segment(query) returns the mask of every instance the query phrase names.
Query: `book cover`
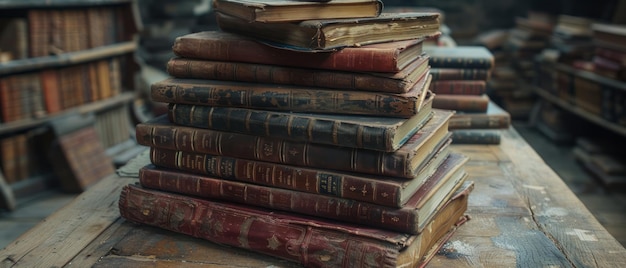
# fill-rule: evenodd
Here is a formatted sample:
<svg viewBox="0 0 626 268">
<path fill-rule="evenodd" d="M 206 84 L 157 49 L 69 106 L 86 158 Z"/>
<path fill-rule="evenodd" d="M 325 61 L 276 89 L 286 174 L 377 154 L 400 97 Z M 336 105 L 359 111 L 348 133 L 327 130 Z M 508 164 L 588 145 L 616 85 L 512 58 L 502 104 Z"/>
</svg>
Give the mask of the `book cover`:
<svg viewBox="0 0 626 268">
<path fill-rule="evenodd" d="M 329 169 L 386 176 L 411 178 L 426 162 L 448 139 L 448 122 L 453 113 L 452 111 L 437 110 L 431 119 L 422 127 L 403 145 L 398 150 L 391 152 L 386 152 L 328 145 L 305 142 L 296 142 L 278 138 L 258 136 L 176 125 L 168 121 L 165 115 L 143 123 L 139 123 L 136 127 L 136 139 L 138 144 L 146 146 L 172 150 L 188 151 L 233 157 L 299 166 L 325 168 Z"/>
<path fill-rule="evenodd" d="M 433 93 L 438 94 L 474 95 L 479 95 L 486 94 L 487 89 L 487 85 L 485 80 L 441 80 L 437 81 L 432 81 L 430 84 L 430 89 Z"/>
<path fill-rule="evenodd" d="M 407 93 L 418 80 L 429 70 L 428 55 L 422 55 L 401 70 L 394 73 L 335 71 L 311 68 L 303 68 L 264 64 L 205 60 L 182 58 L 173 58 L 168 61 L 167 71 L 171 76 L 179 78 L 187 78 L 234 81 L 269 84 L 286 85 L 309 86 L 324 88 L 331 88 L 396 93 Z"/>
<path fill-rule="evenodd" d="M 169 78 L 151 85 L 151 99 L 156 102 L 201 105 L 207 105 L 215 107 L 235 107 L 278 111 L 341 114 L 372 115 L 408 118 L 417 114 L 428 90 L 431 78 L 426 74 L 415 83 L 409 92 L 400 94 L 380 92 L 340 90 L 326 88 L 287 86 L 272 84 L 263 84 L 229 81 L 194 79 Z"/>
<path fill-rule="evenodd" d="M 430 73 L 433 77 L 433 81 L 458 80 L 486 80 L 490 79 L 491 75 L 490 69 L 471 68 L 431 68 Z"/>
<path fill-rule="evenodd" d="M 201 175 L 205 175 L 279 188 L 343 198 L 391 207 L 402 207 L 418 189 L 437 169 L 448 157 L 450 153 L 448 144 L 436 152 L 426 165 L 411 178 L 390 177 L 337 171 L 320 168 L 309 168 L 208 154 L 154 148 L 150 148 L 150 160 L 152 164 L 161 167 L 174 169 Z"/>
<path fill-rule="evenodd" d="M 488 144 L 495 145 L 500 144 L 501 140 L 501 129 L 456 129 L 450 131 L 452 135 L 452 144 Z"/>
<path fill-rule="evenodd" d="M 255 21 L 267 23 L 280 22 L 299 21 L 317 19 L 336 19 L 345 18 L 376 17 L 382 12 L 383 4 L 381 0 L 344 0 L 322 1 L 299 1 L 277 0 L 217 0 L 213 2 L 213 7 L 215 11 L 231 15 L 245 20 L 251 22 Z"/>
<path fill-rule="evenodd" d="M 501 129 L 508 128 L 511 124 L 511 119 L 510 114 L 492 101 L 490 101 L 486 112 L 482 113 L 472 113 L 458 112 L 450 118 L 449 127 L 450 130 L 457 129 Z"/>
<path fill-rule="evenodd" d="M 432 107 L 438 109 L 453 110 L 461 112 L 466 112 L 483 113 L 487 111 L 488 106 L 490 99 L 487 94 L 477 95 L 447 94 L 440 94 L 434 96 Z"/>
<path fill-rule="evenodd" d="M 374 44 L 357 47 L 346 47 L 336 51 L 314 52 L 306 52 L 277 48 L 258 41 L 257 39 L 243 35 L 218 31 L 202 31 L 204 32 L 193 33 L 177 37 L 172 48 L 174 54 L 180 57 L 230 62 L 240 62 L 309 68 L 333 70 L 373 72 L 398 72 L 419 57 L 423 49 L 422 44 L 423 38 L 418 38 L 400 41 Z"/>
<path fill-rule="evenodd" d="M 432 117 L 432 94 L 428 94 L 418 114 L 410 118 L 384 117 L 352 115 L 297 113 L 229 107 L 215 107 L 203 105 L 170 104 L 168 108 L 169 121 L 179 125 L 268 137 L 271 136 L 292 141 L 307 142 L 390 152 L 396 150 L 401 146 Z"/>
<path fill-rule="evenodd" d="M 176 170 L 160 168 L 150 165 L 141 168 L 139 172 L 139 181 L 143 187 L 198 197 L 211 200 L 222 200 L 242 204 L 267 208 L 347 222 L 394 231 L 413 234 L 419 234 L 441 204 L 451 197 L 454 191 L 462 185 L 468 175 L 462 167 L 465 162 L 457 155 L 451 154 L 419 188 L 407 202 L 400 208 L 388 207 L 355 200 L 297 191 L 222 179 L 218 177 L 197 175 L 183 172 Z"/>
<path fill-rule="evenodd" d="M 424 48 L 424 52 L 430 56 L 429 62 L 432 68 L 459 68 L 482 69 L 490 69 L 494 67 L 494 58 L 492 53 L 484 47 L 480 46 L 460 46 L 452 47 L 431 46 Z"/>
<path fill-rule="evenodd" d="M 271 42 L 278 46 L 301 50 L 327 50 L 345 47 L 356 47 L 370 44 L 404 40 L 426 38 L 439 35 L 439 13 L 383 13 L 377 17 L 367 18 L 334 19 L 322 20 L 308 20 L 295 23 L 273 23 L 251 22 L 221 13 L 216 11 L 217 25 L 224 31 L 240 34 Z"/>
<path fill-rule="evenodd" d="M 310 217 L 303 216 L 230 203 L 204 200 L 187 196 L 146 189 L 133 185 L 127 185 L 122 189 L 118 203 L 121 216 L 129 221 L 144 224 L 203 239 L 219 244 L 241 248 L 289 260 L 310 267 L 340 267 L 348 263 L 353 267 L 412 267 L 418 265 L 425 265 L 430 257 L 450 236 L 458 227 L 468 220 L 466 216 L 468 197 L 473 185 L 472 183 L 442 207 L 421 234 L 413 235 Z"/>
</svg>

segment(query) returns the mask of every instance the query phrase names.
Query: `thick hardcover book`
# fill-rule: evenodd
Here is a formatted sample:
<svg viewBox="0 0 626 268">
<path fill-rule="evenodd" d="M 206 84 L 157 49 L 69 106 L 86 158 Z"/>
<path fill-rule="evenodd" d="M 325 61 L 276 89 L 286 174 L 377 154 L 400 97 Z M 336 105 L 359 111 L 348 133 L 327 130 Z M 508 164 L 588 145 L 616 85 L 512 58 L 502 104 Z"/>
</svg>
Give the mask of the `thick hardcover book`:
<svg viewBox="0 0 626 268">
<path fill-rule="evenodd" d="M 394 93 L 407 93 L 418 80 L 429 70 L 428 59 L 427 55 L 422 55 L 400 71 L 395 73 L 362 72 L 334 71 L 320 69 L 289 67 L 275 65 L 235 62 L 202 60 L 185 58 L 174 58 L 168 61 L 167 72 L 172 76 L 179 78 L 189 78 L 234 81 L 271 84 L 307 86 L 353 90 L 359 90 Z"/>
<path fill-rule="evenodd" d="M 118 203 L 121 216 L 129 221 L 153 226 L 207 240 L 219 244 L 241 248 L 296 262 L 306 267 L 409 267 L 424 266 L 432 256 L 447 240 L 456 229 L 469 219 L 464 215 L 467 210 L 468 196 L 474 184 L 469 185 L 441 208 L 420 235 L 412 235 L 362 226 L 289 213 L 283 213 L 250 206 L 207 200 L 129 185 L 122 189 Z"/>
<path fill-rule="evenodd" d="M 419 234 L 437 210 L 465 181 L 467 174 L 463 168 L 465 158 L 452 153 L 423 184 L 401 208 L 396 208 L 348 199 L 246 183 L 207 176 L 196 175 L 170 169 L 161 169 L 151 165 L 141 168 L 139 172 L 139 181 L 143 187 L 189 195 L 214 200 L 221 200 L 291 212 L 364 225 L 389 230 L 413 234 Z"/>
<path fill-rule="evenodd" d="M 397 151 L 387 152 L 302 142 L 295 142 L 274 137 L 266 137 L 258 136 L 175 125 L 162 116 L 136 126 L 136 139 L 139 144 L 152 147 L 173 150 L 189 151 L 277 163 L 299 166 L 323 168 L 385 176 L 411 178 L 423 167 L 432 154 L 447 142 L 448 134 L 448 122 L 453 113 L 449 111 L 437 110 L 429 121 L 422 127 L 403 145 Z"/>
<path fill-rule="evenodd" d="M 428 93 L 428 89 L 431 78 L 426 74 L 415 83 L 409 92 L 400 94 L 380 92 L 340 90 L 325 88 L 289 86 L 283 86 L 275 84 L 263 84 L 229 81 L 171 78 L 155 83 L 151 85 L 151 100 L 157 102 L 202 105 L 207 105 L 215 107 L 235 107 L 275 111 L 341 114 L 370 115 L 408 118 L 418 114 L 423 101 Z"/>
<path fill-rule="evenodd" d="M 486 112 L 482 113 L 472 113 L 458 112 L 450 118 L 449 127 L 450 130 L 457 129 L 501 129 L 508 128 L 511 124 L 511 119 L 510 114 L 492 101 L 490 101 Z"/>
<path fill-rule="evenodd" d="M 501 129 L 457 129 L 451 130 L 452 136 L 452 144 L 490 144 L 494 145 L 496 144 L 500 144 L 501 140 Z"/>
<path fill-rule="evenodd" d="M 435 108 L 440 109 L 453 110 L 461 112 L 486 112 L 490 101 L 490 99 L 487 94 L 479 95 L 467 95 L 441 94 L 439 95 L 435 95 L 432 106 Z"/>
<path fill-rule="evenodd" d="M 445 94 L 468 95 L 481 95 L 486 93 L 487 86 L 485 80 L 441 80 L 437 81 L 432 81 L 430 84 L 430 89 L 433 93 L 438 94 Z"/>
<path fill-rule="evenodd" d="M 374 18 L 359 18 L 316 20 L 308 20 L 295 23 L 290 22 L 278 23 L 249 22 L 239 18 L 216 12 L 217 25 L 225 31 L 244 35 L 275 43 L 275 45 L 298 50 L 327 50 L 345 47 L 355 47 L 370 44 L 404 40 L 426 38 L 438 35 L 440 26 L 439 13 L 384 13 Z"/>
<path fill-rule="evenodd" d="M 405 178 L 378 176 L 366 174 L 335 171 L 322 168 L 309 168 L 208 154 L 154 148 L 150 148 L 150 159 L 152 164 L 160 167 L 176 169 L 181 171 L 268 186 L 361 201 L 391 207 L 402 207 L 418 189 L 437 169 L 448 157 L 450 151 L 447 145 L 439 149 L 422 169 L 418 171 L 413 178 Z"/>
<path fill-rule="evenodd" d="M 492 53 L 484 47 L 480 46 L 462 46 L 450 47 L 430 46 L 423 49 L 430 57 L 430 64 L 432 68 L 457 68 L 480 69 L 490 69 L 494 67 L 494 58 Z"/>
<path fill-rule="evenodd" d="M 376 17 L 382 12 L 383 4 L 381 0 L 344 0 L 322 1 L 300 1 L 278 0 L 217 0 L 213 2 L 214 10 L 252 22 L 253 21 L 270 23 L 275 22 L 299 21 L 317 19 L 336 19 L 345 18 Z"/>
<path fill-rule="evenodd" d="M 398 149 L 432 117 L 432 103 L 433 95 L 429 94 L 424 101 L 419 113 L 411 118 L 381 117 L 369 116 L 320 114 L 285 112 L 249 109 L 232 107 L 215 107 L 203 105 L 169 104 L 168 115 L 170 122 L 181 125 L 223 131 L 247 134 L 268 137 L 275 137 L 293 141 L 317 143 L 390 152 Z"/>
<path fill-rule="evenodd" d="M 422 53 L 423 39 L 419 38 L 401 41 L 381 43 L 362 46 L 357 48 L 347 47 L 337 51 L 327 52 L 306 52 L 277 48 L 260 42 L 253 38 L 242 35 L 217 31 L 205 31 L 184 35 L 176 38 L 172 50 L 178 56 L 188 58 L 232 62 L 242 62 L 318 69 L 369 72 L 398 72 L 419 57 Z"/>
<path fill-rule="evenodd" d="M 430 72 L 433 77 L 433 81 L 448 80 L 487 80 L 491 77 L 491 73 L 490 69 L 466 68 L 431 68 Z"/>
</svg>

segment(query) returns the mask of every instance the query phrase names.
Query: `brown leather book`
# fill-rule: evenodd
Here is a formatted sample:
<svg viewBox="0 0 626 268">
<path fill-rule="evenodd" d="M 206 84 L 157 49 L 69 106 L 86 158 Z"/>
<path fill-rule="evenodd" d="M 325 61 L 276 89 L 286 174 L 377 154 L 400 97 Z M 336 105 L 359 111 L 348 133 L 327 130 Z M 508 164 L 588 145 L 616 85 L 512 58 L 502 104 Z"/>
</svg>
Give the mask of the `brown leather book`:
<svg viewBox="0 0 626 268">
<path fill-rule="evenodd" d="M 488 80 L 491 76 L 491 69 L 467 68 L 431 68 L 430 72 L 433 77 L 433 81 L 458 80 Z"/>
<path fill-rule="evenodd" d="M 264 64 L 220 61 L 202 60 L 186 58 L 172 58 L 167 65 L 167 72 L 172 76 L 179 78 L 188 78 L 218 80 L 287 85 L 310 86 L 316 87 L 396 93 L 407 93 L 413 86 L 429 69 L 428 56 L 422 55 L 401 70 L 395 73 L 363 72 L 335 71 L 311 68 L 303 68 Z"/>
<path fill-rule="evenodd" d="M 450 118 L 449 127 L 450 130 L 457 129 L 503 129 L 508 128 L 511 124 L 511 115 L 492 101 L 490 101 L 486 112 L 482 113 L 472 113 L 458 112 Z"/>
<path fill-rule="evenodd" d="M 188 195 L 214 200 L 221 200 L 302 214 L 358 224 L 389 230 L 413 234 L 419 234 L 437 210 L 463 183 L 468 175 L 462 168 L 467 158 L 456 154 L 451 154 L 443 163 L 438 166 L 433 174 L 429 176 L 406 203 L 399 208 L 378 205 L 371 203 L 324 195 L 233 181 L 211 176 L 196 175 L 175 170 L 158 168 L 151 165 L 141 168 L 139 172 L 139 180 L 143 187 Z"/>
<path fill-rule="evenodd" d="M 288 86 L 273 84 L 263 84 L 228 81 L 193 79 L 169 78 L 151 85 L 151 100 L 157 102 L 200 105 L 209 105 L 215 107 L 235 107 L 266 110 L 297 112 L 364 115 L 397 117 L 408 118 L 418 114 L 424 97 L 428 92 L 430 77 L 426 74 L 412 86 L 410 92 L 398 94 L 393 93 L 331 89 L 325 88 Z"/>
<path fill-rule="evenodd" d="M 334 19 L 345 18 L 376 17 L 382 12 L 383 4 L 381 0 L 349 0 L 317 1 L 299 1 L 277 0 L 217 0 L 213 2 L 213 7 L 215 11 L 220 12 L 234 16 L 250 22 L 254 21 L 267 23 L 297 21 L 316 19 Z"/>
<path fill-rule="evenodd" d="M 422 38 L 366 45 L 357 48 L 347 47 L 337 51 L 311 53 L 279 48 L 268 45 L 248 36 L 218 31 L 205 31 L 184 35 L 176 38 L 172 50 L 178 56 L 187 58 L 219 61 L 255 63 L 318 69 L 352 71 L 375 72 L 398 72 L 422 55 Z"/>
<path fill-rule="evenodd" d="M 486 94 L 486 90 L 487 88 L 485 80 L 440 80 L 436 81 L 432 81 L 429 88 L 433 93 L 438 94 L 445 94 L 468 95 L 479 95 Z"/>
<path fill-rule="evenodd" d="M 367 18 L 359 18 L 316 20 L 308 20 L 295 23 L 288 22 L 284 23 L 273 23 L 251 22 L 216 11 L 216 20 L 219 28 L 227 32 L 231 32 L 256 38 L 273 43 L 274 45 L 292 49 L 308 51 L 315 50 L 329 50 L 347 47 L 357 47 L 370 44 L 412 39 L 428 38 L 440 34 L 439 29 L 440 25 L 438 13 L 383 13 L 377 17 Z"/>
<path fill-rule="evenodd" d="M 435 151 L 445 143 L 448 138 L 448 122 L 453 113 L 449 111 L 437 110 L 431 119 L 422 127 L 403 145 L 398 150 L 391 152 L 386 152 L 328 145 L 305 142 L 296 142 L 274 137 L 266 137 L 176 125 L 168 121 L 165 115 L 137 125 L 136 130 L 136 139 L 139 144 L 158 148 L 203 153 L 300 166 L 323 168 L 376 175 L 411 178 L 420 169 Z"/>
<path fill-rule="evenodd" d="M 490 99 L 487 94 L 479 95 L 448 94 L 437 94 L 433 100 L 433 108 L 451 110 L 462 112 L 481 112 L 483 113 L 487 111 L 488 106 Z"/>
<path fill-rule="evenodd" d="M 266 137 L 271 136 L 288 140 L 366 149 L 390 152 L 396 150 L 401 146 L 432 117 L 432 94 L 428 94 L 422 105 L 418 114 L 410 118 L 384 117 L 352 115 L 285 112 L 229 107 L 216 107 L 204 105 L 169 104 L 168 115 L 170 122 L 180 125 L 201 128 L 247 134 Z"/>
<path fill-rule="evenodd" d="M 120 215 L 129 221 L 153 226 L 207 240 L 219 244 L 241 248 L 295 262 L 308 267 L 342 267 L 347 265 L 351 267 L 407 267 L 424 266 L 432 256 L 468 218 L 465 214 L 467 210 L 468 197 L 473 184 L 461 191 L 440 209 L 421 234 L 413 235 L 390 231 L 289 213 L 285 213 L 249 206 L 201 199 L 128 185 L 122 189 L 119 201 Z"/>
</svg>

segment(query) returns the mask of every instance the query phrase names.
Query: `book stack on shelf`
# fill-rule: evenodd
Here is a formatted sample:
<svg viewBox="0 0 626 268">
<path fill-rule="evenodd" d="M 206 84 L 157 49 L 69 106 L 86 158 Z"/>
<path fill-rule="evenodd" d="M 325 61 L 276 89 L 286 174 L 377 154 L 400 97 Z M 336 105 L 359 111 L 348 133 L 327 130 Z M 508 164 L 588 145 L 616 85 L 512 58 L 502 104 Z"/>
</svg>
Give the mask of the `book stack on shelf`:
<svg viewBox="0 0 626 268">
<path fill-rule="evenodd" d="M 494 63 L 494 58 L 488 49 L 482 46 L 457 46 L 451 47 L 429 46 L 424 49 L 429 58 L 433 80 L 430 85 L 430 89 L 435 95 L 433 102 L 433 108 L 455 110 L 456 114 L 452 116 L 449 128 L 452 133 L 453 143 L 460 144 L 500 144 L 500 130 L 510 126 L 510 115 L 494 103 L 487 94 L 487 82 L 490 78 Z"/>
<path fill-rule="evenodd" d="M 223 31 L 209 31 L 179 36 L 172 47 L 177 57 L 168 62 L 168 71 L 173 77 L 153 84 L 151 93 L 154 100 L 170 104 L 168 114 L 137 126 L 138 143 L 150 146 L 150 164 L 139 169 L 139 185 L 128 185 L 121 192 L 119 205 L 121 215 L 128 220 L 155 226 L 222 244 L 254 251 L 310 266 L 391 267 L 425 265 L 457 228 L 466 221 L 467 198 L 473 187 L 464 168 L 468 157 L 450 151 L 448 125 L 454 112 L 432 108 L 433 94 L 428 90 L 430 81 L 428 58 L 421 51 L 424 38 L 438 34 L 438 15 L 429 13 L 382 14 L 381 1 L 355 0 L 323 2 L 275 1 L 259 2 L 217 0 L 215 5 L 218 24 Z M 322 37 L 318 35 L 334 31 L 346 38 Z M 351 39 L 347 33 L 362 33 Z M 325 15 L 313 19 L 309 15 Z"/>
</svg>

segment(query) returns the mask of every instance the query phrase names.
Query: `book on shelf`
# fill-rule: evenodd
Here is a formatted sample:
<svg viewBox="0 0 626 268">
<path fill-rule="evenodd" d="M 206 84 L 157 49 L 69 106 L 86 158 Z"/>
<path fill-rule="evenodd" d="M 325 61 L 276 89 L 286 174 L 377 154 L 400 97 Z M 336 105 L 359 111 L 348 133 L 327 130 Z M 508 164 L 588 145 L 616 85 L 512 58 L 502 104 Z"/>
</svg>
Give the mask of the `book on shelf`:
<svg viewBox="0 0 626 268">
<path fill-rule="evenodd" d="M 453 145 L 454 144 L 500 144 L 501 140 L 501 129 L 455 129 L 450 131 Z"/>
<path fill-rule="evenodd" d="M 278 23 L 249 22 L 239 18 L 216 12 L 217 26 L 224 31 L 250 36 L 285 48 L 307 51 L 314 50 L 330 50 L 345 47 L 356 47 L 370 44 L 413 39 L 428 38 L 439 34 L 439 13 L 383 13 L 377 17 L 365 18 L 332 19 L 322 20 L 308 20 L 295 23 L 290 22 Z"/>
<path fill-rule="evenodd" d="M 29 37 L 28 22 L 26 18 L 17 16 L 16 17 L 3 15 L 7 17 L 0 18 L 0 53 L 6 53 L 9 55 L 2 55 L 7 60 L 16 60 L 28 58 L 29 51 L 28 50 L 29 46 L 28 41 Z M 1 62 L 5 60 L 0 60 Z"/>
<path fill-rule="evenodd" d="M 488 80 L 491 76 L 491 70 L 482 68 L 431 68 L 430 72 L 433 77 L 433 81 L 459 80 Z"/>
<path fill-rule="evenodd" d="M 168 115 L 169 121 L 179 125 L 261 136 L 267 137 L 271 136 L 287 140 L 349 147 L 391 152 L 396 150 L 401 146 L 432 117 L 432 104 L 433 94 L 427 94 L 419 113 L 409 118 L 387 117 L 357 115 L 321 114 L 286 112 L 229 107 L 216 107 L 204 105 L 168 104 Z"/>
<path fill-rule="evenodd" d="M 412 178 L 391 177 L 331 170 L 323 168 L 311 168 L 215 155 L 193 152 L 177 151 L 150 147 L 150 162 L 159 167 L 169 168 L 201 175 L 205 175 L 279 188 L 324 195 L 365 202 L 392 207 L 402 207 L 447 158 L 451 151 L 447 143 L 437 151 L 421 170 L 418 170 Z"/>
<path fill-rule="evenodd" d="M 160 168 L 150 165 L 141 168 L 139 172 L 139 180 L 142 187 L 171 192 L 213 200 L 220 200 L 261 207 L 352 223 L 399 232 L 414 234 L 420 233 L 436 211 L 465 181 L 467 174 L 462 167 L 467 159 L 457 154 L 452 154 L 436 168 L 435 172 L 429 177 L 424 182 L 401 208 L 378 205 L 366 202 L 312 193 L 266 186 L 224 179 L 219 177 L 198 175 L 171 169 Z"/>
<path fill-rule="evenodd" d="M 359 47 L 346 47 L 337 51 L 323 52 L 305 52 L 279 48 L 268 45 L 248 36 L 218 31 L 204 31 L 180 36 L 176 38 L 172 48 L 173 53 L 179 57 L 217 61 L 253 63 L 316 69 L 370 72 L 398 72 L 422 55 L 423 45 L 423 38 L 417 38 L 407 40 L 366 45 Z"/>
<path fill-rule="evenodd" d="M 322 19 L 358 18 L 363 17 L 376 17 L 382 12 L 383 4 L 381 0 L 344 0 L 322 1 L 298 1 L 276 0 L 217 0 L 213 2 L 213 7 L 215 11 L 231 15 L 250 22 L 262 22 L 266 23 L 281 22 L 287 22 Z"/>
<path fill-rule="evenodd" d="M 429 70 L 428 55 L 422 55 L 398 72 L 392 73 L 368 72 L 338 71 L 310 68 L 291 67 L 267 64 L 219 61 L 184 58 L 171 58 L 167 64 L 167 71 L 169 75 L 178 78 L 185 78 L 219 80 L 285 85 L 310 86 L 325 88 L 336 88 L 340 89 L 372 91 L 395 93 L 407 93 L 417 81 Z"/>
<path fill-rule="evenodd" d="M 474 113 L 458 112 L 450 118 L 449 127 L 450 130 L 457 129 L 499 129 L 508 128 L 511 124 L 511 118 L 509 113 L 492 101 L 490 101 L 486 112 L 482 113 Z"/>
<path fill-rule="evenodd" d="M 481 95 L 486 93 L 487 89 L 487 85 L 485 80 L 440 80 L 436 81 L 432 81 L 429 88 L 433 93 L 438 94 L 446 94 L 469 95 Z"/>
<path fill-rule="evenodd" d="M 295 142 L 274 137 L 255 136 L 244 134 L 176 125 L 168 121 L 165 115 L 137 125 L 135 130 L 137 143 L 146 146 L 172 150 L 190 151 L 218 155 L 307 167 L 313 167 L 385 176 L 410 178 L 425 165 L 432 155 L 448 142 L 448 121 L 454 112 L 441 110 L 436 110 L 432 118 L 412 136 L 397 150 L 390 152 L 386 152 L 328 145 L 305 142 Z"/>
<path fill-rule="evenodd" d="M 430 58 L 429 62 L 432 68 L 457 68 L 480 69 L 492 69 L 494 66 L 494 58 L 492 53 L 484 47 L 480 46 L 458 46 L 454 47 L 432 46 L 428 46 L 423 49 L 424 51 Z"/>
<path fill-rule="evenodd" d="M 380 92 L 347 90 L 339 90 L 327 88 L 288 86 L 273 84 L 261 84 L 244 82 L 197 79 L 169 78 L 151 85 L 151 99 L 156 102 L 200 105 L 209 105 L 215 107 L 235 107 L 266 110 L 298 112 L 372 115 L 408 118 L 417 115 L 427 94 L 430 81 L 430 76 L 426 73 L 415 83 L 409 92 L 400 94 Z"/>
<path fill-rule="evenodd" d="M 432 107 L 438 109 L 453 110 L 461 112 L 486 112 L 490 101 L 488 94 L 476 95 L 450 94 L 438 94 L 434 96 Z"/>
<path fill-rule="evenodd" d="M 412 235 L 351 224 L 298 215 L 291 213 L 283 213 L 250 206 L 201 199 L 128 185 L 122 189 L 118 203 L 121 216 L 129 221 L 148 225 L 207 240 L 218 244 L 236 247 L 285 259 L 307 266 L 320 266 L 337 267 L 350 263 L 350 267 L 404 267 L 425 266 L 428 261 L 461 225 L 469 219 L 465 214 L 467 210 L 468 196 L 474 184 L 468 183 L 435 214 L 433 218 L 419 235 Z"/>
<path fill-rule="evenodd" d="M 626 26 L 618 24 L 597 23 L 593 23 L 591 27 L 592 29 L 592 38 L 593 42 L 596 47 L 608 48 L 622 52 L 626 52 Z"/>
</svg>

